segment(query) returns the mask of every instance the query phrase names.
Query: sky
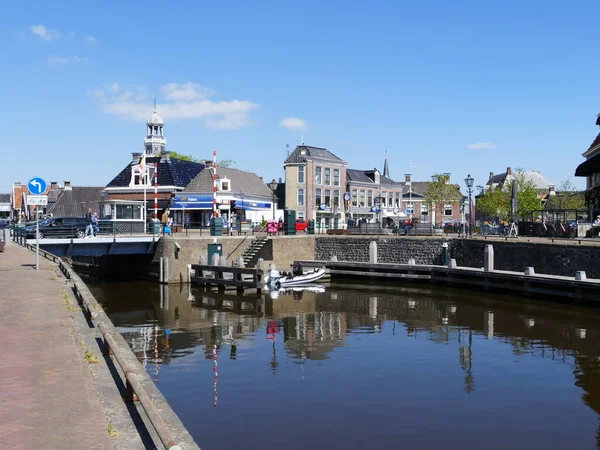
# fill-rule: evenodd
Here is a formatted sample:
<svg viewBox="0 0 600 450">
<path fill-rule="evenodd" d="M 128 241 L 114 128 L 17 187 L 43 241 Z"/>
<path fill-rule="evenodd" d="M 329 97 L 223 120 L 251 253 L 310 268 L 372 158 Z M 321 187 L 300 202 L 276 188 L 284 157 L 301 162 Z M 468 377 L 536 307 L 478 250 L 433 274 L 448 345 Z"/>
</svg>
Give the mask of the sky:
<svg viewBox="0 0 600 450">
<path fill-rule="evenodd" d="M 208 159 L 216 149 L 219 159 L 235 160 L 235 167 L 257 173 L 267 180 L 282 177 L 286 148 L 303 143 L 329 149 L 355 169 L 383 169 L 386 151 L 392 178 L 400 181 L 411 170 L 415 181 L 429 180 L 433 173 L 450 172 L 452 181 L 464 185 L 465 175 L 472 174 L 476 185 L 485 184 L 490 172 L 499 173 L 510 167 L 538 170 L 553 184 L 569 179 L 580 189 L 586 184 L 573 173 L 600 129 L 594 124 L 600 110 L 598 1 L 553 2 L 532 0 L 492 2 L 472 1 L 296 1 L 162 2 L 130 0 L 126 2 L 36 1 L 6 2 L 0 32 L 0 125 L 3 130 L 0 169 L 0 192 L 8 192 L 15 181 L 27 182 L 32 176 L 82 186 L 106 185 L 143 147 L 146 118 L 151 115 L 153 99 L 165 121 L 166 149 Z"/>
</svg>

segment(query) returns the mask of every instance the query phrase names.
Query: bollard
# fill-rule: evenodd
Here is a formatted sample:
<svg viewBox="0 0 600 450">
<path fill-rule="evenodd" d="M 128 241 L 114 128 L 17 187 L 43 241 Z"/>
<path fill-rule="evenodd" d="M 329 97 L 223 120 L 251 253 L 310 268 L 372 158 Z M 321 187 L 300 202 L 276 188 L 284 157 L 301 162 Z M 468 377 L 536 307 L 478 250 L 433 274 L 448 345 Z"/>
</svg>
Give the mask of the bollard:
<svg viewBox="0 0 600 450">
<path fill-rule="evenodd" d="M 163 283 L 164 277 L 164 262 L 163 257 L 160 257 L 159 260 L 159 283 Z"/>
<path fill-rule="evenodd" d="M 575 279 L 578 281 L 586 281 L 587 279 L 586 272 L 584 271 L 576 271 L 575 275 Z"/>
<path fill-rule="evenodd" d="M 200 255 L 199 262 L 200 265 L 206 265 L 206 257 L 204 255 Z"/>
<path fill-rule="evenodd" d="M 493 272 L 494 270 L 494 251 L 493 246 L 489 244 L 485 246 L 484 253 L 484 271 L 487 272 Z"/>
<path fill-rule="evenodd" d="M 442 245 L 442 251 L 443 261 L 443 265 L 448 266 L 449 262 L 449 254 L 448 243 L 444 242 Z"/>
<path fill-rule="evenodd" d="M 258 258 L 256 265 L 256 269 L 257 268 L 261 270 L 264 270 L 263 263 L 264 265 L 264 259 L 262 258 Z"/>
<path fill-rule="evenodd" d="M 448 264 L 448 268 L 452 269 L 457 268 L 457 266 L 456 259 L 450 259 L 449 263 Z"/>
<path fill-rule="evenodd" d="M 408 265 L 416 265 L 415 259 L 413 258 L 409 258 L 408 263 Z"/>
<path fill-rule="evenodd" d="M 529 267 L 529 266 L 525 268 L 524 274 L 527 275 L 535 275 L 535 272 L 534 267 Z"/>
<path fill-rule="evenodd" d="M 216 266 L 218 266 L 220 262 L 220 255 L 216 254 L 213 254 L 212 257 L 211 265 Z"/>
<path fill-rule="evenodd" d="M 164 283 L 168 284 L 170 280 L 169 263 L 169 259 L 168 257 L 164 257 L 163 262 L 163 283 Z"/>
<path fill-rule="evenodd" d="M 371 241 L 369 245 L 369 261 L 372 265 L 373 264 L 377 263 L 377 242 L 375 241 Z"/>
<path fill-rule="evenodd" d="M 337 262 L 338 260 L 337 256 L 336 255 L 332 255 L 330 259 L 331 262 Z"/>
<path fill-rule="evenodd" d="M 240 256 L 238 259 L 237 263 L 237 267 L 242 268 L 246 267 L 245 266 L 244 260 L 243 257 Z"/>
<path fill-rule="evenodd" d="M 219 265 L 222 266 L 226 266 L 228 265 L 227 260 L 225 256 L 220 256 L 220 258 Z"/>
</svg>

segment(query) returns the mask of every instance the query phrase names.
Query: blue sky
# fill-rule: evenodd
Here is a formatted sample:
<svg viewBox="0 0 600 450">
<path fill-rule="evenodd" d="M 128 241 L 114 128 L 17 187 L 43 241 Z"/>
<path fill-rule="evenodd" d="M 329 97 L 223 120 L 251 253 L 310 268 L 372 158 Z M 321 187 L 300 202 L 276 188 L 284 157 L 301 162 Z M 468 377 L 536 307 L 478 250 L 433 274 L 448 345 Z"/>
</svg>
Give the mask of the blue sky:
<svg viewBox="0 0 600 450">
<path fill-rule="evenodd" d="M 253 171 L 267 179 L 283 176 L 286 143 L 295 148 L 304 132 L 305 144 L 326 147 L 358 169 L 382 168 L 386 150 L 393 179 L 402 179 L 412 157 L 414 179 L 426 180 L 435 172 L 451 172 L 453 181 L 461 183 L 469 171 L 481 185 L 492 171 L 497 173 L 509 166 L 541 171 L 553 183 L 570 178 L 581 188 L 584 181 L 572 176 L 585 151 L 600 130 L 594 124 L 600 109 L 600 95 L 597 23 L 600 12 L 600 2 L 482 1 L 376 1 L 366 2 L 305 0 L 301 2 L 256 1 L 206 2 L 123 2 L 37 1 L 9 2 L 3 7 L 4 25 L 0 31 L 2 155 L 0 191 L 9 191 L 13 182 L 40 176 L 52 181 L 70 180 L 74 185 L 104 185 L 130 161 L 131 152 L 141 150 L 145 133 L 144 118 L 151 114 L 153 96 L 164 119 L 168 149 L 205 158 L 216 148 L 221 159 L 234 159 L 238 168 Z"/>
</svg>

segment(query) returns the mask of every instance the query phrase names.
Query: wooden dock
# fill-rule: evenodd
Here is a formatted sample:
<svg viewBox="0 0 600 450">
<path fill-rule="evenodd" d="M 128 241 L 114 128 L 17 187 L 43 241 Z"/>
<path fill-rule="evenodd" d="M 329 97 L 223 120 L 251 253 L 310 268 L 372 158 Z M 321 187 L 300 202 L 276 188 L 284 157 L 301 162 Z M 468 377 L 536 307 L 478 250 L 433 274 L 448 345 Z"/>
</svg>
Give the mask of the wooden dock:
<svg viewBox="0 0 600 450">
<path fill-rule="evenodd" d="M 480 268 L 462 267 L 450 267 L 435 265 L 420 265 L 332 261 L 296 261 L 307 267 L 325 267 L 333 281 L 346 278 L 374 280 L 385 283 L 397 281 L 423 282 L 480 289 L 486 291 L 499 291 L 546 297 L 596 302 L 600 301 L 600 279 L 578 279 L 570 277 L 541 274 L 530 274 L 498 270 L 486 271 Z"/>
<path fill-rule="evenodd" d="M 208 287 L 216 286 L 221 291 L 228 289 L 235 289 L 238 293 L 242 293 L 247 289 L 256 289 L 257 295 L 261 295 L 264 287 L 263 274 L 263 270 L 256 268 L 244 268 L 224 266 L 204 265 L 193 264 L 191 267 L 195 274 L 191 276 L 191 282 Z"/>
</svg>

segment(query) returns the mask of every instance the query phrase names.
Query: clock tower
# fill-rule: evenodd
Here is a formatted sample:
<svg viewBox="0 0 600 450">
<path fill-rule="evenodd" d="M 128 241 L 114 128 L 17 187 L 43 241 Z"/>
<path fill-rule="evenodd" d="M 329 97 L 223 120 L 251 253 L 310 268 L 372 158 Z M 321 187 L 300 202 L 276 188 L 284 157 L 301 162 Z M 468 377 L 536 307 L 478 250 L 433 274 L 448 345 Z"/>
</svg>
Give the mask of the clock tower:
<svg viewBox="0 0 600 450">
<path fill-rule="evenodd" d="M 144 140 L 145 152 L 146 157 L 159 156 L 166 150 L 166 140 L 164 137 L 163 132 L 164 122 L 161 116 L 157 112 L 156 107 L 156 103 L 155 101 L 153 113 L 148 119 L 146 124 L 147 126 L 147 135 Z"/>
</svg>

